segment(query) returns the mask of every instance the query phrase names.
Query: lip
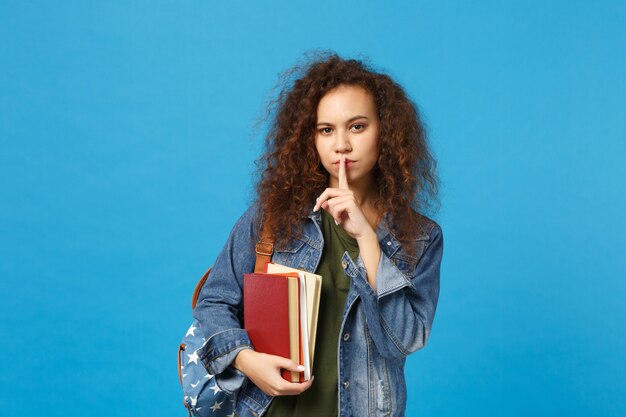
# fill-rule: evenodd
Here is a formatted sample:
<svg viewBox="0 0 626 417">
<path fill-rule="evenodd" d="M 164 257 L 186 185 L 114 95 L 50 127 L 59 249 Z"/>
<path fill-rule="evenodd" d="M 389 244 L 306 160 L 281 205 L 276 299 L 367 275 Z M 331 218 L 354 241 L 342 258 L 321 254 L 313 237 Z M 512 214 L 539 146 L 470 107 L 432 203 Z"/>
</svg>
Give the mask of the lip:
<svg viewBox="0 0 626 417">
<path fill-rule="evenodd" d="M 347 158 L 345 160 L 346 165 L 351 164 L 352 164 L 357 161 L 355 161 Z M 340 162 L 340 160 L 336 160 L 338 161 L 333 162 L 333 165 L 337 165 L 338 166 Z"/>
</svg>

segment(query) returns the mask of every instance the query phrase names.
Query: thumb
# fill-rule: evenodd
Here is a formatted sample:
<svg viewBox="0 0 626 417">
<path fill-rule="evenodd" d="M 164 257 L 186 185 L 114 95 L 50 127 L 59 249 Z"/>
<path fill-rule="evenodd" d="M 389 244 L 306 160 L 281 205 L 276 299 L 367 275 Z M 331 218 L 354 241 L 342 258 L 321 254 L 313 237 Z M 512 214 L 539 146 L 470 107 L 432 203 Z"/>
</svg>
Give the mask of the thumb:
<svg viewBox="0 0 626 417">
<path fill-rule="evenodd" d="M 296 372 L 303 372 L 305 368 L 303 367 L 305 366 L 300 365 L 289 359 L 285 358 L 283 358 L 280 364 L 279 364 L 281 368 L 291 371 Z"/>
</svg>

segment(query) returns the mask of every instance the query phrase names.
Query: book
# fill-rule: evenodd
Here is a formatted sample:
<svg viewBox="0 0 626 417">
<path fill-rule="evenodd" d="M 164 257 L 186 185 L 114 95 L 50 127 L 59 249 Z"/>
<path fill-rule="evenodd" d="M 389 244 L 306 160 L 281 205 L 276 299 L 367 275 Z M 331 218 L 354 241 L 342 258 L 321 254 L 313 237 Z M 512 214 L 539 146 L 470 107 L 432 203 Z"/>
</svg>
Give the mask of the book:
<svg viewBox="0 0 626 417">
<path fill-rule="evenodd" d="M 244 326 L 256 351 L 288 358 L 292 357 L 292 346 L 290 333 L 299 333 L 299 299 L 299 278 L 281 275 L 261 274 L 254 273 L 252 274 L 244 274 L 243 302 L 244 306 Z M 299 380 L 299 373 L 282 370 L 281 376 L 288 381 Z M 296 362 L 299 362 L 299 346 L 297 346 L 296 355 Z M 295 324 L 297 328 L 290 332 L 290 328 Z M 290 293 L 292 298 L 290 303 Z"/>
<path fill-rule="evenodd" d="M 290 359 L 296 363 L 300 363 L 300 311 L 299 307 L 300 303 L 300 285 L 299 278 L 296 273 L 295 276 L 287 276 L 288 280 L 288 288 L 289 292 L 288 297 L 289 332 L 290 338 Z M 292 371 L 290 377 L 290 382 L 300 382 L 300 377 L 301 373 Z"/>
<path fill-rule="evenodd" d="M 299 381 L 305 381 L 310 379 L 311 373 L 313 366 L 314 355 L 319 307 L 322 277 L 316 274 L 274 263 L 268 263 L 266 266 L 266 272 L 273 274 L 282 274 L 297 273 L 300 280 L 300 349 L 301 355 L 300 362 L 305 368 L 304 374 Z"/>
</svg>

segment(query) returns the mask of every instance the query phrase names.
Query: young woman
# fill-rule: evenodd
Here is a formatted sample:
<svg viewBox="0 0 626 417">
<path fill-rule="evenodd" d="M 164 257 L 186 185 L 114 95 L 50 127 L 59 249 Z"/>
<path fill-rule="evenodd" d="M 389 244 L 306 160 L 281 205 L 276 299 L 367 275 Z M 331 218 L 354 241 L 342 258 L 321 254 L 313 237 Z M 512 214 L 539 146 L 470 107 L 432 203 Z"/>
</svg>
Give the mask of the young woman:
<svg viewBox="0 0 626 417">
<path fill-rule="evenodd" d="M 301 75 L 281 92 L 275 104 L 275 118 L 267 139 L 256 203 L 237 221 L 200 294 L 194 314 L 207 341 L 199 352 L 200 358 L 221 389 L 235 394 L 235 416 L 403 416 L 406 407 L 405 356 L 423 347 L 429 335 L 437 303 L 443 242 L 440 226 L 422 214 L 436 198 L 435 162 L 430 152 L 418 112 L 401 87 L 388 76 L 371 70 L 361 62 L 330 55 L 314 61 L 299 70 Z M 291 383 L 281 378 L 280 369 L 301 370 L 289 359 L 256 352 L 242 326 L 242 276 L 255 268 L 255 248 L 262 228 L 268 228 L 275 236 L 273 262 L 318 273 L 323 276 L 313 379 L 303 383 Z"/>
</svg>

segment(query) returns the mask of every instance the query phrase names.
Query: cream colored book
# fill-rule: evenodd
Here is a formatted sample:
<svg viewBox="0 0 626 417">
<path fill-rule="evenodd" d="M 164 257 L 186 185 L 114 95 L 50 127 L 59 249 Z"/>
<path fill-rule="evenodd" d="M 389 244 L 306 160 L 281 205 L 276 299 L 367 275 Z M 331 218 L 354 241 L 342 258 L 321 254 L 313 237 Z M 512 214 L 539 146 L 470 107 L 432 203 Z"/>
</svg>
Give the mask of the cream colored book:
<svg viewBox="0 0 626 417">
<path fill-rule="evenodd" d="M 300 340 L 299 336 L 300 330 L 300 305 L 299 300 L 301 296 L 299 277 L 288 277 L 289 322 L 290 344 L 290 352 L 291 360 L 297 363 L 300 363 Z M 291 382 L 300 382 L 300 372 L 291 371 Z"/>
<path fill-rule="evenodd" d="M 303 342 L 307 340 L 306 346 L 301 346 L 303 351 L 305 371 L 305 380 L 310 379 L 310 373 L 313 366 L 314 352 L 318 319 L 322 276 L 316 274 L 274 263 L 267 263 L 267 272 L 272 274 L 283 273 L 296 272 L 301 275 L 304 285 L 301 285 L 301 300 L 306 300 L 306 307 L 301 302 L 302 314 L 306 313 L 306 320 L 302 317 L 303 321 L 300 328 L 308 330 L 303 335 Z"/>
</svg>

